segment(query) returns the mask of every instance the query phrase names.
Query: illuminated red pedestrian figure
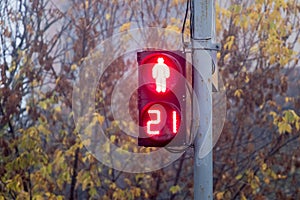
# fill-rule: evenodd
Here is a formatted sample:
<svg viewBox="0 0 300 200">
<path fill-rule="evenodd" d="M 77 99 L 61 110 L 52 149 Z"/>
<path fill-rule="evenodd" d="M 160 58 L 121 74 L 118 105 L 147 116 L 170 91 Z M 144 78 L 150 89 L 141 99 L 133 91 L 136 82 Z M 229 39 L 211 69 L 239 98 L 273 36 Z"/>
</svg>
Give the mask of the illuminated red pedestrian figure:
<svg viewBox="0 0 300 200">
<path fill-rule="evenodd" d="M 170 74 L 170 70 L 168 66 L 164 63 L 164 59 L 160 57 L 157 61 L 159 62 L 153 66 L 155 67 L 152 68 L 152 77 L 155 79 L 156 83 L 156 91 L 160 93 L 161 92 L 165 92 L 166 90 L 166 79 L 169 78 Z"/>
</svg>

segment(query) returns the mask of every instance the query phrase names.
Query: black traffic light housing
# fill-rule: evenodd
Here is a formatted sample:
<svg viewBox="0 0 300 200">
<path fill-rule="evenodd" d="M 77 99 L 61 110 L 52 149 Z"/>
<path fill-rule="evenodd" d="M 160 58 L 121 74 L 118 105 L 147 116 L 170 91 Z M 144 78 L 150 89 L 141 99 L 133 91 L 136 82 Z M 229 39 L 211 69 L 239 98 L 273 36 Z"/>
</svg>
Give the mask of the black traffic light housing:
<svg viewBox="0 0 300 200">
<path fill-rule="evenodd" d="M 186 91 L 185 87 L 186 67 L 185 53 L 181 51 L 143 51 L 137 53 L 138 69 L 138 81 L 139 85 L 138 92 L 139 128 L 138 146 L 150 147 L 179 146 L 185 145 L 187 140 L 186 131 Z"/>
</svg>

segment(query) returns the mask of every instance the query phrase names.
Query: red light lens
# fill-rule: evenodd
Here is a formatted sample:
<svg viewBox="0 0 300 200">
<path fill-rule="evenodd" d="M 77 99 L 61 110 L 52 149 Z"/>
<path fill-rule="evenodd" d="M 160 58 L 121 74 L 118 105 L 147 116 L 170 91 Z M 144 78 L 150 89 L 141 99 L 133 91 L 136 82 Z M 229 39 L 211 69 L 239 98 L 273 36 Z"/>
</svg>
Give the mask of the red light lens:
<svg viewBox="0 0 300 200">
<path fill-rule="evenodd" d="M 176 60 L 171 57 L 161 53 L 157 53 L 159 54 L 152 54 L 149 56 L 144 58 L 141 62 L 139 66 L 140 66 L 141 81 L 141 85 L 146 84 L 150 90 L 154 92 L 154 91 L 158 94 L 163 94 L 169 92 L 178 82 L 178 77 L 180 74 L 180 70 L 178 67 L 179 64 L 176 61 Z"/>
</svg>

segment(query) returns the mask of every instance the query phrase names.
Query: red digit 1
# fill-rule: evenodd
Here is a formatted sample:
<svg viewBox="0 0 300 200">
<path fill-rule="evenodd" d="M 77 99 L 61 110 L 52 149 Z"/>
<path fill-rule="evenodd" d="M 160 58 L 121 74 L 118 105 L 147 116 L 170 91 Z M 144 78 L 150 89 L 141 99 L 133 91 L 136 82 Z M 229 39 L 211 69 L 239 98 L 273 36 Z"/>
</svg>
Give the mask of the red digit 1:
<svg viewBox="0 0 300 200">
<path fill-rule="evenodd" d="M 176 111 L 173 111 L 172 113 L 172 117 L 173 121 L 172 119 L 173 125 L 173 130 L 172 128 L 173 132 L 173 133 L 177 133 L 177 115 Z"/>
<path fill-rule="evenodd" d="M 159 130 L 153 131 L 155 130 L 151 130 L 151 126 L 152 124 L 155 125 L 159 124 L 161 121 L 161 112 L 158 110 L 148 110 L 148 114 L 150 115 L 151 114 L 155 114 L 156 116 L 155 118 L 157 119 L 153 120 L 151 118 L 151 120 L 147 122 L 147 133 L 150 135 L 157 135 L 159 134 Z"/>
</svg>

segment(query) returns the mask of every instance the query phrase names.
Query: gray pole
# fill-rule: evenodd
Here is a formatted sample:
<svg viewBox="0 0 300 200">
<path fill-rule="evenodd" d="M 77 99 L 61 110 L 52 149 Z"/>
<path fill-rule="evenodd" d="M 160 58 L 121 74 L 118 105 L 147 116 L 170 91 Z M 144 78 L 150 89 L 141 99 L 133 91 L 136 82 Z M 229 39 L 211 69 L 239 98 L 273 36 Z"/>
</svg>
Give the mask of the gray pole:
<svg viewBox="0 0 300 200">
<path fill-rule="evenodd" d="M 191 13 L 193 16 L 192 21 L 192 61 L 194 66 L 200 74 L 195 72 L 193 76 L 193 86 L 197 97 L 197 101 L 199 108 L 199 113 L 195 113 L 194 117 L 199 123 L 199 128 L 195 137 L 194 166 L 194 200 L 202 200 L 213 199 L 213 181 L 212 174 L 213 170 L 212 149 L 212 98 L 211 94 L 212 90 L 212 59 L 205 49 L 211 49 L 212 45 L 214 26 L 213 27 L 214 13 L 214 0 L 192 0 L 192 9 Z"/>
</svg>

